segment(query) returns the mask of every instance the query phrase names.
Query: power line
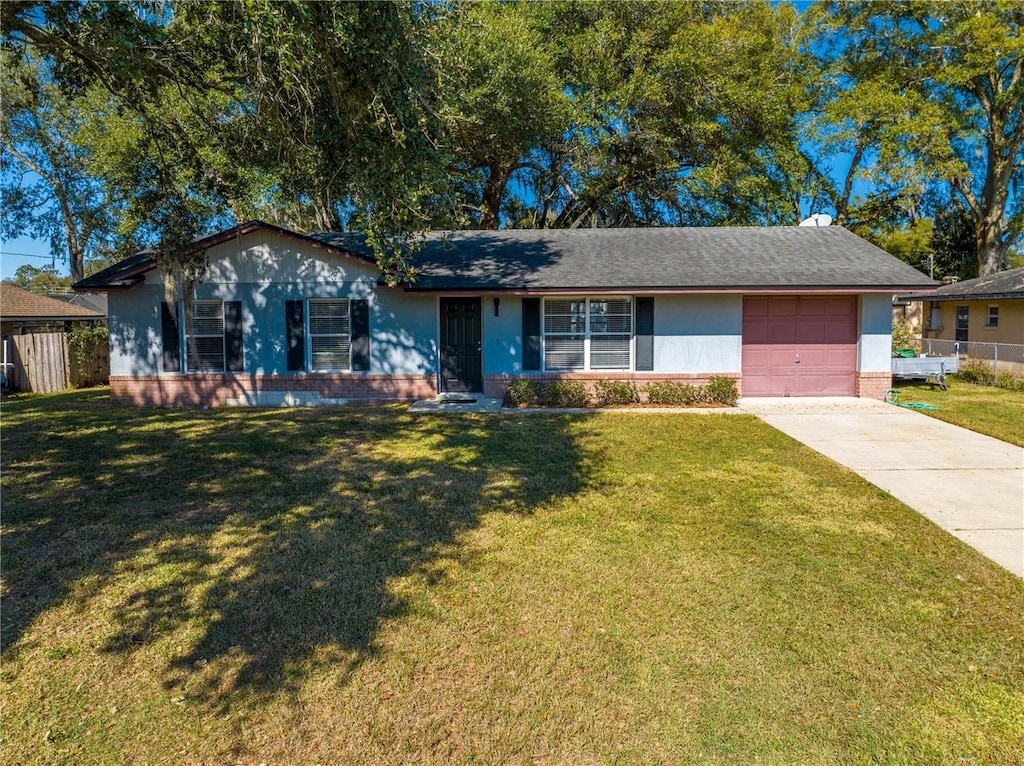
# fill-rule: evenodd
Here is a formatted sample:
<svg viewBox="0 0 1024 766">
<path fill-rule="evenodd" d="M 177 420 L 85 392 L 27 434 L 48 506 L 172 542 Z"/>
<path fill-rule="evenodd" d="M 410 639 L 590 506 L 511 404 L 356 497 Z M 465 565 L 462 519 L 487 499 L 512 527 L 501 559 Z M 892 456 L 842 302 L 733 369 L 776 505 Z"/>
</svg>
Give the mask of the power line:
<svg viewBox="0 0 1024 766">
<path fill-rule="evenodd" d="M 8 251 L 0 251 L 0 255 L 10 255 L 24 257 L 29 257 L 45 259 L 51 259 L 54 257 L 50 255 L 44 255 L 24 253 L 20 252 Z"/>
</svg>

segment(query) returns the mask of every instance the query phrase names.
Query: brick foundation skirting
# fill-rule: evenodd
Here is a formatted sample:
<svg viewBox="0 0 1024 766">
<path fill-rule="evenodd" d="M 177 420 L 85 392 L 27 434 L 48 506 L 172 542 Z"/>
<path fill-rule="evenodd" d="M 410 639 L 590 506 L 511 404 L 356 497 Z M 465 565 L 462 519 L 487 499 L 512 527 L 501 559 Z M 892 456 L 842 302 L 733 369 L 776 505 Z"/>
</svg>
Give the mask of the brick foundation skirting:
<svg viewBox="0 0 1024 766">
<path fill-rule="evenodd" d="M 856 391 L 856 395 L 861 398 L 884 399 L 886 391 L 892 387 L 892 374 L 889 372 L 857 372 Z"/>
<path fill-rule="evenodd" d="M 349 400 L 355 403 L 370 403 L 413 400 L 437 396 L 435 375 L 398 375 L 363 373 L 335 374 L 300 374 L 283 376 L 232 374 L 199 374 L 132 376 L 110 376 L 111 400 L 118 404 L 141 406 L 220 406 L 253 393 L 314 392 L 323 398 Z"/>
<path fill-rule="evenodd" d="M 435 375 L 395 375 L 368 373 L 335 374 L 258 375 L 230 374 L 119 376 L 110 376 L 111 400 L 118 404 L 141 406 L 220 406 L 253 393 L 315 392 L 323 399 L 336 399 L 368 404 L 381 402 L 410 401 L 438 396 Z M 711 376 L 733 378 L 742 395 L 742 376 L 738 373 L 683 374 L 578 372 L 574 373 L 529 373 L 521 375 L 483 375 L 484 396 L 503 398 L 511 380 L 520 376 L 541 381 L 564 380 L 581 380 L 592 390 L 598 380 L 630 380 L 640 389 L 653 382 L 674 381 L 696 386 L 706 385 Z M 882 399 L 892 384 L 892 374 L 884 372 L 857 373 L 856 397 Z"/>
<path fill-rule="evenodd" d="M 601 380 L 616 380 L 631 381 L 642 391 L 643 387 L 651 383 L 666 381 L 674 381 L 695 386 L 706 385 L 710 377 L 722 377 L 735 379 L 738 389 L 741 384 L 741 377 L 739 373 L 676 374 L 660 373 L 602 372 L 570 372 L 564 373 L 547 372 L 543 373 L 524 373 L 520 375 L 483 375 L 484 396 L 489 397 L 500 398 L 504 397 L 510 381 L 517 378 L 527 378 L 538 381 L 569 380 L 579 380 L 584 382 L 592 392 L 596 383 Z"/>
<path fill-rule="evenodd" d="M 523 377 L 541 381 L 562 380 L 583 380 L 591 391 L 598 380 L 624 380 L 631 381 L 640 389 L 650 383 L 670 380 L 697 386 L 706 385 L 710 377 L 727 377 L 735 380 L 742 396 L 742 375 L 738 373 L 678 374 L 644 373 L 606 373 L 587 372 L 583 373 L 526 373 L 514 376 L 502 375 L 483 376 L 484 396 L 499 398 L 505 395 L 510 381 L 515 378 Z M 857 372 L 856 385 L 856 397 L 883 399 L 886 391 L 892 386 L 892 373 L 882 372 Z"/>
</svg>

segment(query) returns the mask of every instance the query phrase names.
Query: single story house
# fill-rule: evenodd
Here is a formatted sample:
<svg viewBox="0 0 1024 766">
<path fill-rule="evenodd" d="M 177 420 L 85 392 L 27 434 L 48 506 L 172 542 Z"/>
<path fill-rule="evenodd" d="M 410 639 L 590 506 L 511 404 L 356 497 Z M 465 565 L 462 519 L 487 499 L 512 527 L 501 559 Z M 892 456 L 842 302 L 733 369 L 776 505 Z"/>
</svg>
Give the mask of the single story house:
<svg viewBox="0 0 1024 766">
<path fill-rule="evenodd" d="M 900 295 L 900 300 L 908 303 L 919 302 L 924 304 L 924 320 L 923 337 L 931 339 L 1010 344 L 1024 344 L 1024 268 L 1017 268 L 982 277 L 944 285 L 933 291 Z"/>
<path fill-rule="evenodd" d="M 152 405 L 406 400 L 459 391 L 500 397 L 513 377 L 632 380 L 639 384 L 669 379 L 701 384 L 713 375 L 736 378 L 743 396 L 882 396 L 891 383 L 891 305 L 894 292 L 925 289 L 935 284 L 907 265 L 841 227 L 683 228 L 469 231 L 430 234 L 413 257 L 415 280 L 387 287 L 362 236 L 349 233 L 300 234 L 260 222 L 250 222 L 194 242 L 207 256 L 208 270 L 197 290 L 190 338 L 180 302 L 168 302 L 163 276 L 151 252 L 142 252 L 76 284 L 75 290 L 108 292 L 112 397 L 117 402 Z"/>
</svg>

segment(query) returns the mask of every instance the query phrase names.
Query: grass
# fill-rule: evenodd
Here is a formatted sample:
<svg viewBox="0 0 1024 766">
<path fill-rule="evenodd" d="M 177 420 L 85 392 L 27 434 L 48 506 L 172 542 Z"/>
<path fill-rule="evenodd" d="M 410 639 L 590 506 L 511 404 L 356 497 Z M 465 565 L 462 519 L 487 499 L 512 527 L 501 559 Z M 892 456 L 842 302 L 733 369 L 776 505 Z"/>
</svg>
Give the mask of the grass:
<svg viewBox="0 0 1024 766">
<path fill-rule="evenodd" d="M 1024 584 L 882 492 L 747 415 L 626 413 L 411 416 L 398 408 L 355 410 L 142 410 L 113 408 L 102 391 L 28 398 L 3 405 L 3 763 L 25 763 L 700 763 L 705 764 L 1024 763 Z"/>
<path fill-rule="evenodd" d="M 939 409 L 921 411 L 934 417 L 1004 441 L 1024 447 L 1024 392 L 962 382 L 954 378 L 947 378 L 948 391 L 943 391 L 933 384 L 903 384 L 897 386 L 900 403 L 919 402 L 938 405 Z"/>
</svg>

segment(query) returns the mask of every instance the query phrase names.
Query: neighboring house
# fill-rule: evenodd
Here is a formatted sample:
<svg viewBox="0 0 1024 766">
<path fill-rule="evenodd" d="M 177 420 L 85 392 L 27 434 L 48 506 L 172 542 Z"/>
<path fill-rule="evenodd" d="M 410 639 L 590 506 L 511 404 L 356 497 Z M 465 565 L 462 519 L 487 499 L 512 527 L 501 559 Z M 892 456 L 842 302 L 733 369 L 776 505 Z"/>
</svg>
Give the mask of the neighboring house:
<svg viewBox="0 0 1024 766">
<path fill-rule="evenodd" d="M 0 337 L 2 341 L 2 360 L 5 386 L 21 391 L 49 392 L 63 389 L 67 383 L 67 344 L 63 334 L 77 326 L 105 323 L 106 319 L 104 313 L 39 294 L 8 284 L 0 283 Z"/>
<path fill-rule="evenodd" d="M 891 384 L 891 305 L 893 292 L 928 288 L 935 283 L 887 253 L 840 227 L 689 228 L 464 231 L 430 235 L 413 258 L 415 281 L 391 288 L 384 285 L 363 237 L 351 234 L 302 235 L 256 221 L 198 240 L 193 246 L 205 250 L 209 267 L 196 295 L 190 332 L 180 302 L 167 302 L 163 276 L 150 252 L 143 252 L 75 284 L 75 290 L 109 293 L 112 398 L 118 402 L 161 405 L 414 399 L 446 392 L 477 392 L 500 397 L 513 377 L 632 380 L 638 384 L 669 379 L 701 384 L 713 375 L 735 378 L 744 396 L 839 395 L 880 397 Z"/>
<path fill-rule="evenodd" d="M 78 307 L 92 310 L 101 313 L 105 317 L 107 313 L 107 299 L 105 294 L 89 293 L 75 293 L 48 293 L 49 297 L 65 302 Z"/>
<path fill-rule="evenodd" d="M 102 323 L 106 318 L 105 314 L 91 307 L 34 293 L 6 283 L 0 283 L 0 331 L 5 337 L 36 332 L 68 331 L 77 323 Z"/>
<path fill-rule="evenodd" d="M 899 300 L 907 302 L 920 302 L 924 304 L 923 314 L 924 320 L 923 337 L 943 340 L 1012 344 L 1024 344 L 1024 268 L 1017 268 L 982 277 L 944 285 L 932 292 L 901 295 Z"/>
</svg>

